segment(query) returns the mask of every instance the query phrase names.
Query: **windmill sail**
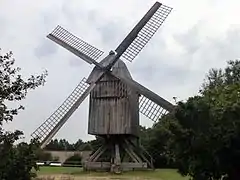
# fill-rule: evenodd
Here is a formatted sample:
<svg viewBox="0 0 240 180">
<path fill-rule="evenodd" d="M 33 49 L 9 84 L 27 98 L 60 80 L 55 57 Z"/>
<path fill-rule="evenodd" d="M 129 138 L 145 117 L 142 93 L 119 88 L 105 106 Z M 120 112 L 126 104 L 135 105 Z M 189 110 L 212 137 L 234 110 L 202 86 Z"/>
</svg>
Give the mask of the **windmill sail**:
<svg viewBox="0 0 240 180">
<path fill-rule="evenodd" d="M 143 95 L 149 99 L 162 107 L 168 111 L 170 111 L 174 110 L 174 105 L 169 102 L 163 98 L 159 96 L 147 88 L 140 84 L 134 80 L 123 76 L 120 74 L 119 74 L 112 72 L 111 74 L 116 77 L 120 79 L 122 82 L 126 84 L 132 88 L 140 94 Z"/>
<path fill-rule="evenodd" d="M 153 6 L 143 18 L 134 28 L 119 46 L 116 50 L 116 52 L 122 52 L 124 53 L 122 54 L 121 54 L 120 58 L 132 62 L 133 60 L 140 52 L 153 36 L 165 20 L 170 13 L 172 9 L 172 8 L 162 4 L 158 2 L 156 2 Z M 124 47 L 128 47 L 123 51 Z"/>
<path fill-rule="evenodd" d="M 83 78 L 76 88 L 73 91 L 57 110 L 41 125 L 31 134 L 32 139 L 33 138 L 39 138 L 40 142 L 44 143 L 45 145 L 47 144 L 49 139 L 51 139 L 50 137 L 54 136 L 58 130 L 59 130 L 69 117 L 72 113 L 69 114 L 70 110 L 75 111 L 78 107 L 78 101 L 79 99 L 87 89 L 88 87 L 89 89 L 89 84 L 86 83 L 86 78 Z"/>
<path fill-rule="evenodd" d="M 154 121 L 156 121 L 163 115 L 174 110 L 174 105 L 169 102 L 156 94 L 150 90 L 145 87 L 134 80 L 123 76 L 123 75 L 115 73 L 116 72 L 111 72 L 111 74 L 115 77 L 119 79 L 126 85 L 130 87 L 131 89 L 128 88 L 128 91 L 132 91 L 130 90 L 132 89 L 137 92 L 141 95 L 139 99 L 139 111 L 144 115 L 150 119 Z"/>
<path fill-rule="evenodd" d="M 95 65 L 95 62 L 103 53 L 104 52 L 94 47 L 86 42 L 75 36 L 71 33 L 60 26 L 57 26 L 47 37 L 61 46 L 67 49 L 71 52 L 73 53 L 87 62 L 91 64 L 94 63 Z"/>
<path fill-rule="evenodd" d="M 141 95 L 139 99 L 139 112 L 141 113 L 153 121 L 156 122 L 164 115 L 168 113 L 170 111 L 168 111 L 161 106 L 152 101 L 146 97 L 142 95 Z"/>
<path fill-rule="evenodd" d="M 123 74 L 118 73 L 114 71 L 113 70 L 110 74 L 116 78 L 120 79 L 122 83 L 125 90 L 126 91 L 127 91 L 130 95 L 132 91 L 139 94 L 140 95 L 139 102 L 139 112 L 140 112 L 147 117 L 153 121 L 156 122 L 161 116 L 173 111 L 174 109 L 174 105 L 169 102 L 156 94 L 147 88 L 137 82 L 130 77 L 128 77 Z M 119 85 L 114 88 L 119 89 Z"/>
</svg>

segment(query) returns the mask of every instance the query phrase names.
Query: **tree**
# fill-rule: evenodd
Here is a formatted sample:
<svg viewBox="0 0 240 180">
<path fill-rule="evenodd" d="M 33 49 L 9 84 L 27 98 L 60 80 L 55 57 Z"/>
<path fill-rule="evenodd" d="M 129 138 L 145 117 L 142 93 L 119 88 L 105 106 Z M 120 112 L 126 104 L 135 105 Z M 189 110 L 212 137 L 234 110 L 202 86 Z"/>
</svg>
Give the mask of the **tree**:
<svg viewBox="0 0 240 180">
<path fill-rule="evenodd" d="M 214 89 L 217 87 L 222 86 L 228 85 L 237 84 L 240 82 L 240 60 L 234 60 L 236 61 L 231 60 L 227 62 L 227 66 L 224 70 L 222 69 L 218 69 L 214 68 L 210 69 L 203 84 L 202 85 L 202 89 L 200 90 L 200 94 L 203 95 L 205 95 L 209 90 Z"/>
<path fill-rule="evenodd" d="M 169 122 L 164 120 L 167 117 L 162 117 L 159 121 L 150 128 L 140 127 L 140 138 L 141 144 L 151 156 L 153 159 L 153 164 L 155 168 L 173 168 L 174 166 L 173 162 L 169 159 L 168 155 L 169 153 L 167 147 L 167 143 L 170 139 L 171 137 L 171 133 L 169 130 Z"/>
<path fill-rule="evenodd" d="M 77 142 L 72 144 L 67 141 L 66 139 L 62 139 L 58 140 L 59 139 L 53 139 L 55 140 L 51 140 L 49 144 L 47 144 L 47 147 L 46 145 L 45 150 L 61 151 L 71 151 L 78 150 L 77 147 L 78 149 L 81 144 L 82 142 L 83 144 L 82 140 L 79 139 Z"/>
<path fill-rule="evenodd" d="M 74 146 L 74 150 L 81 150 L 81 146 L 85 143 L 80 139 L 79 138 L 75 144 L 74 142 L 73 148 Z"/>
<path fill-rule="evenodd" d="M 88 145 L 83 149 L 88 150 L 92 150 L 93 154 L 99 147 L 100 149 L 101 145 L 105 143 L 105 141 L 103 137 L 99 136 L 95 136 L 96 139 L 90 141 L 86 143 Z"/>
<path fill-rule="evenodd" d="M 9 102 L 16 102 L 26 98 L 27 93 L 32 89 L 34 89 L 40 86 L 44 85 L 47 74 L 46 72 L 37 76 L 32 76 L 24 81 L 20 73 L 20 68 L 14 66 L 15 60 L 12 52 L 7 53 L 3 55 L 0 50 L 0 160 L 0 179 L 9 180 L 26 180 L 30 179 L 34 175 L 30 172 L 32 168 L 37 168 L 35 163 L 36 159 L 35 152 L 39 144 L 34 140 L 29 144 L 25 143 L 21 143 L 17 145 L 14 145 L 15 142 L 20 139 L 23 132 L 18 130 L 14 132 L 6 132 L 2 126 L 4 122 L 12 121 L 14 117 L 19 113 L 19 111 L 25 108 L 21 105 L 17 107 L 13 107 Z"/>
<path fill-rule="evenodd" d="M 44 150 L 40 148 L 38 148 L 35 153 L 38 161 L 52 161 L 54 159 L 51 154 L 52 153 L 46 152 L 44 152 Z"/>
<path fill-rule="evenodd" d="M 191 97 L 185 102 L 179 102 L 175 112 L 170 119 L 174 120 L 178 123 L 174 126 L 172 124 L 169 128 L 172 134 L 171 139 L 168 143 L 168 147 L 172 154 L 173 159 L 176 161 L 179 171 L 184 175 L 190 175 L 194 180 L 219 179 L 225 175 L 225 179 L 234 180 L 240 178 L 240 80 L 240 61 L 236 60 L 237 61 L 229 61 L 227 67 L 224 69 L 212 69 L 207 76 L 207 79 L 204 83 L 200 92 L 200 95 Z"/>
<path fill-rule="evenodd" d="M 53 139 L 55 140 L 51 140 L 49 144 L 48 143 L 44 149 L 47 150 L 57 150 L 58 151 L 63 150 L 59 148 L 59 143 L 57 139 Z"/>
<path fill-rule="evenodd" d="M 79 165 L 77 166 L 82 165 L 82 157 L 79 155 L 76 154 L 72 156 L 65 160 L 67 161 L 64 162 L 64 166 L 70 165 L 69 166 L 77 165 Z"/>
</svg>

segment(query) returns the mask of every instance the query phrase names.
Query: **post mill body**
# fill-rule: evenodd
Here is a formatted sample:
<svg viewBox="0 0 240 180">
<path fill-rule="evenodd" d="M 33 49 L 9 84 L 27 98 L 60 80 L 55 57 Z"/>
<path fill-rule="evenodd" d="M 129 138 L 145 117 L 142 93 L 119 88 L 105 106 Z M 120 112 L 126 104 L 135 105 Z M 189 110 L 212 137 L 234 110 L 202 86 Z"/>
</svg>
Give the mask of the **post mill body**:
<svg viewBox="0 0 240 180">
<path fill-rule="evenodd" d="M 89 116 L 88 133 L 94 135 L 99 135 L 105 137 L 112 135 L 121 135 L 138 136 L 139 120 L 139 98 L 137 92 L 132 90 L 125 84 L 115 77 L 109 74 L 105 74 L 101 80 L 97 82 L 95 87 L 90 94 L 89 105 Z M 117 74 L 122 74 L 128 78 L 132 78 L 124 62 L 119 60 L 113 67 L 112 71 Z"/>
</svg>

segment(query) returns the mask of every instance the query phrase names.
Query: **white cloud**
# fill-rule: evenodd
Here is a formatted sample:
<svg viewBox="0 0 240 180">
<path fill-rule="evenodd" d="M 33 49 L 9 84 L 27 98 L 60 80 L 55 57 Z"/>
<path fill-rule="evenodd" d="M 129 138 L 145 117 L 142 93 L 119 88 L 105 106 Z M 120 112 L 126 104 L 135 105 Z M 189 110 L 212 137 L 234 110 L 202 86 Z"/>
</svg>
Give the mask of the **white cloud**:
<svg viewBox="0 0 240 180">
<path fill-rule="evenodd" d="M 107 52 L 111 49 L 115 49 L 125 36 L 152 5 L 155 1 L 134 0 L 130 1 L 104 0 L 75 0 L 71 1 L 61 0 L 46 1 L 48 0 L 36 1 L 26 0 L 20 1 L 14 0 L 10 1 L 2 0 L 0 4 L 0 46 L 5 51 L 12 50 L 15 55 L 17 65 L 21 67 L 25 76 L 41 72 L 46 68 L 49 72 L 46 85 L 30 93 L 27 99 L 23 102 L 26 108 L 13 122 L 9 124 L 9 128 L 19 128 L 24 130 L 28 140 L 31 132 L 39 125 L 58 107 L 83 77 L 88 75 L 92 67 L 46 38 L 46 36 L 55 26 L 59 24 L 76 35 L 98 48 Z M 227 1 L 219 0 L 205 0 L 201 1 L 181 0 L 162 0 L 164 4 L 174 7 L 172 12 L 158 32 L 146 47 L 133 62 L 127 64 L 134 78 L 160 95 L 171 101 L 173 96 L 183 99 L 196 93 L 208 69 L 214 67 L 222 67 L 226 64 L 226 60 L 239 58 L 240 38 L 238 21 L 240 1 L 234 0 Z M 87 135 L 87 128 L 88 102 L 87 99 L 56 137 L 65 137 L 72 141 L 78 138 L 86 139 L 93 138 Z M 145 125 L 151 124 L 149 120 L 142 118 L 141 122 Z"/>
</svg>

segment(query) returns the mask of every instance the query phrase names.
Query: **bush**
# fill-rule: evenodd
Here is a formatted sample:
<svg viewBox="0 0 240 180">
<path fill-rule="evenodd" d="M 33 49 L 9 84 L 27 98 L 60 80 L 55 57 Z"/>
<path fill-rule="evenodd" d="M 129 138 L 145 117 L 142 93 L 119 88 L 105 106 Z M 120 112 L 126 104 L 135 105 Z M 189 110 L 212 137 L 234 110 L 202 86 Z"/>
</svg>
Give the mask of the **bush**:
<svg viewBox="0 0 240 180">
<path fill-rule="evenodd" d="M 44 152 L 42 149 L 38 149 L 36 152 L 37 158 L 39 161 L 52 161 L 53 159 L 52 155 L 51 154 L 51 153 Z"/>
<path fill-rule="evenodd" d="M 82 157 L 79 155 L 76 154 L 72 156 L 66 160 L 63 164 L 63 166 L 70 166 L 68 165 L 72 166 L 70 165 L 77 166 L 81 166 L 82 164 Z"/>
</svg>

